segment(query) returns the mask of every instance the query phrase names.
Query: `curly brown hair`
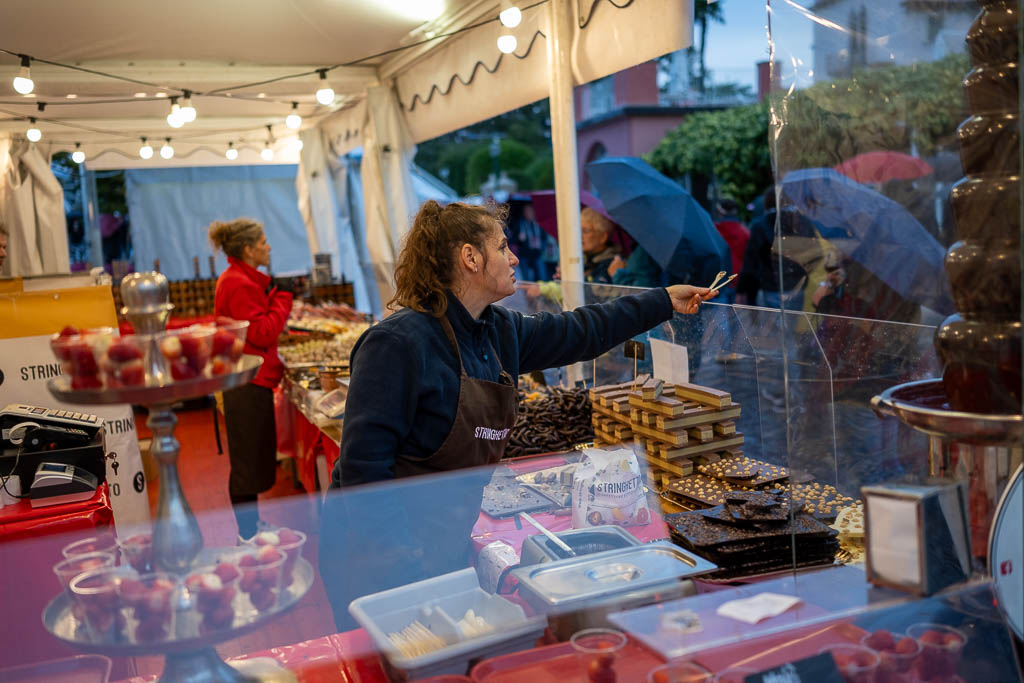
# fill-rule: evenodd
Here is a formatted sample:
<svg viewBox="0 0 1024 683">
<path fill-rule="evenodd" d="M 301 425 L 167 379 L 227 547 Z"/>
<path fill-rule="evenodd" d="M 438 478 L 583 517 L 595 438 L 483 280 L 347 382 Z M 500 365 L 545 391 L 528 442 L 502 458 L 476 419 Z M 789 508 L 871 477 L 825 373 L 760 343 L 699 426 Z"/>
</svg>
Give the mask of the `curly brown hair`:
<svg viewBox="0 0 1024 683">
<path fill-rule="evenodd" d="M 433 200 L 428 200 L 420 208 L 404 241 L 395 270 L 396 293 L 386 306 L 393 311 L 397 305 L 439 317 L 445 315 L 448 303 L 446 293 L 455 283 L 458 250 L 465 244 L 470 244 L 482 252 L 486 261 L 485 240 L 495 226 L 503 230 L 508 207 L 491 203 L 480 207 L 456 202 L 443 206 Z"/>
<path fill-rule="evenodd" d="M 251 218 L 238 218 L 232 221 L 215 221 L 208 226 L 208 236 L 214 248 L 222 250 L 226 255 L 238 259 L 242 259 L 245 247 L 255 245 L 264 233 L 263 224 Z"/>
</svg>

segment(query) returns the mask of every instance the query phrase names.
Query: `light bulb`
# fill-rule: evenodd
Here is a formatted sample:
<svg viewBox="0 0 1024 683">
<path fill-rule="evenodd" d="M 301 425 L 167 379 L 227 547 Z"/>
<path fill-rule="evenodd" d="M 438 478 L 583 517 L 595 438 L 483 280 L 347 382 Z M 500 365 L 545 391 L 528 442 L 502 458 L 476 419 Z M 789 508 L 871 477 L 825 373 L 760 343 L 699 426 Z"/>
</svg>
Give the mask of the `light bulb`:
<svg viewBox="0 0 1024 683">
<path fill-rule="evenodd" d="M 304 146 L 303 140 L 296 138 L 291 145 L 294 150 L 300 153 Z"/>
<path fill-rule="evenodd" d="M 160 152 L 160 156 L 164 159 L 171 159 L 174 155 L 174 150 L 169 141 L 161 147 Z"/>
<path fill-rule="evenodd" d="M 498 49 L 503 53 L 508 54 L 513 53 L 517 47 L 517 38 L 513 35 L 507 34 L 505 35 L 501 35 L 497 40 Z"/>
<path fill-rule="evenodd" d="M 321 88 L 316 93 L 316 100 L 322 105 L 329 105 L 333 104 L 335 98 L 335 94 L 333 90 L 327 82 L 326 77 L 326 70 L 320 70 L 319 75 Z"/>
<path fill-rule="evenodd" d="M 13 86 L 16 92 L 23 95 L 30 94 L 34 88 L 34 84 L 30 74 L 30 59 L 26 56 L 21 56 L 21 64 L 18 75 L 13 80 Z"/>
<path fill-rule="evenodd" d="M 192 105 L 190 97 L 186 96 L 184 99 L 183 104 L 180 108 L 179 113 L 181 120 L 185 123 L 190 123 L 195 121 L 197 117 L 197 113 L 195 107 Z"/>
<path fill-rule="evenodd" d="M 229 160 L 236 160 L 238 156 L 238 150 L 234 148 L 229 146 L 225 153 L 226 158 Z"/>
<path fill-rule="evenodd" d="M 34 126 L 30 128 L 26 131 L 26 136 L 29 141 L 33 142 L 37 142 L 42 139 L 42 135 L 41 130 Z"/>
<path fill-rule="evenodd" d="M 260 153 L 261 158 L 266 161 L 271 161 L 274 157 L 274 150 L 267 145 Z"/>
<path fill-rule="evenodd" d="M 152 147 L 144 140 L 142 145 L 139 150 L 139 156 L 143 159 L 147 160 L 153 158 L 154 151 Z"/>
<path fill-rule="evenodd" d="M 302 120 L 301 116 L 297 113 L 297 103 L 293 102 L 292 105 L 292 110 L 285 120 L 286 126 L 290 129 L 297 129 L 301 126 Z M 330 99 L 333 101 L 333 92 Z"/>
<path fill-rule="evenodd" d="M 76 143 L 76 150 L 72 154 L 72 159 L 75 163 L 80 164 L 84 162 L 86 158 L 85 153 L 79 149 Z"/>
<path fill-rule="evenodd" d="M 516 6 L 511 6 L 501 11 L 499 17 L 501 24 L 509 28 L 515 28 L 521 23 L 522 17 L 522 11 Z"/>
</svg>

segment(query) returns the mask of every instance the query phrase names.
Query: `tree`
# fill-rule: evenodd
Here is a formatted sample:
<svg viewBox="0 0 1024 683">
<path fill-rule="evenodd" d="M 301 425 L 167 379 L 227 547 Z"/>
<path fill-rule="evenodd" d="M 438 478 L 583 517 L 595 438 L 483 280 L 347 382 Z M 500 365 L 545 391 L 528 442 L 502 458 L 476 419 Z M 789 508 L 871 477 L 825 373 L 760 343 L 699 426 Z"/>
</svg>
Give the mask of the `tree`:
<svg viewBox="0 0 1024 683">
<path fill-rule="evenodd" d="M 772 174 L 769 141 L 769 108 L 765 102 L 751 105 L 722 110 L 689 114 L 679 127 L 669 132 L 647 157 L 648 162 L 657 169 L 670 177 L 681 178 L 685 176 L 718 180 L 721 194 L 734 197 L 743 207 L 772 183 Z"/>
<path fill-rule="evenodd" d="M 724 0 L 713 1 L 703 0 L 694 0 L 694 23 L 700 26 L 701 33 L 699 53 L 699 73 L 697 77 L 698 91 L 702 94 L 706 92 L 706 50 L 708 26 L 709 20 L 724 24 L 724 16 L 722 12 L 722 7 Z"/>
<path fill-rule="evenodd" d="M 549 102 L 545 99 L 425 142 L 418 144 L 415 162 L 423 168 L 446 181 L 460 196 L 479 192 L 479 184 L 491 173 L 488 148 L 493 136 L 514 142 L 533 153 L 528 157 L 517 153 L 507 158 L 503 141 L 502 148 L 501 168 L 520 183 L 520 189 L 551 188 L 551 183 L 544 184 L 545 165 L 536 161 L 551 153 Z M 473 158 L 486 155 L 487 163 L 477 161 L 476 171 L 471 171 L 469 164 Z M 487 165 L 487 170 L 480 179 L 481 165 Z"/>
</svg>

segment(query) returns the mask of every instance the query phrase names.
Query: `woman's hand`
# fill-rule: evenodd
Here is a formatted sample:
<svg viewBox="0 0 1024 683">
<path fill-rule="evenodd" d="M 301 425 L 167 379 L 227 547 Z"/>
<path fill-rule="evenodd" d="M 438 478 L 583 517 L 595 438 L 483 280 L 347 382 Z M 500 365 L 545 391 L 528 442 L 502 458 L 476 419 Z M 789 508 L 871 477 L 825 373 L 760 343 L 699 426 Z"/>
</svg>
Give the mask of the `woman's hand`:
<svg viewBox="0 0 1024 683">
<path fill-rule="evenodd" d="M 614 276 L 615 273 L 623 268 L 625 268 L 627 264 L 619 255 L 616 255 L 608 267 L 608 273 L 609 277 Z"/>
<path fill-rule="evenodd" d="M 701 302 L 717 296 L 718 291 L 713 291 L 705 287 L 697 287 L 689 285 L 674 285 L 666 288 L 675 311 L 684 314 L 692 314 L 697 313 Z"/>
</svg>

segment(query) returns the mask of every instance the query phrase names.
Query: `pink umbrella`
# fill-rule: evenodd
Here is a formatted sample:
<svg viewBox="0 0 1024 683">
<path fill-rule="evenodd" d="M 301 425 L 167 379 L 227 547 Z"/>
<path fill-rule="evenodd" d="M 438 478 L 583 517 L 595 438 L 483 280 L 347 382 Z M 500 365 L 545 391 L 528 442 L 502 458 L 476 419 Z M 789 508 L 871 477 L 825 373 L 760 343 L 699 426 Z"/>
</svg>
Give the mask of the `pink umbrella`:
<svg viewBox="0 0 1024 683">
<path fill-rule="evenodd" d="M 933 167 L 923 160 L 903 153 L 892 151 L 879 150 L 861 154 L 851 158 L 836 166 L 836 170 L 851 179 L 861 183 L 883 183 L 889 180 L 897 179 L 908 180 L 919 178 L 933 173 Z"/>
<path fill-rule="evenodd" d="M 530 192 L 535 215 L 535 219 L 542 229 L 557 240 L 558 236 L 555 191 L 551 190 Z M 614 227 L 610 237 L 610 242 L 619 246 L 622 250 L 625 257 L 633 250 L 634 241 L 622 227 L 612 219 L 605 209 L 600 199 L 585 190 L 580 190 L 580 202 L 581 208 L 585 206 L 594 209 L 613 223 Z"/>
</svg>

